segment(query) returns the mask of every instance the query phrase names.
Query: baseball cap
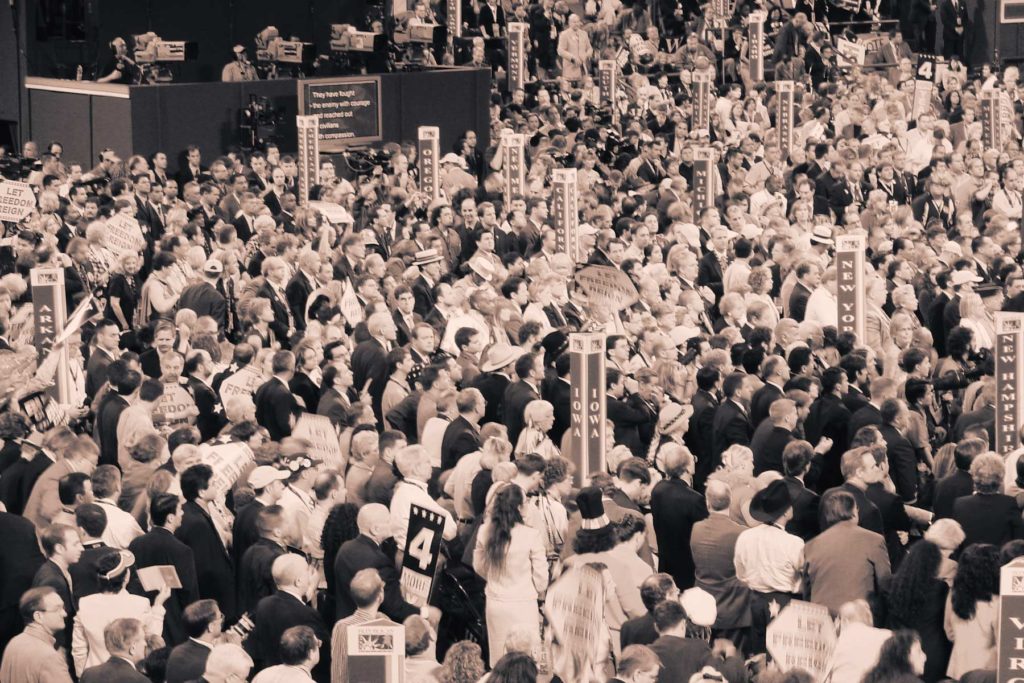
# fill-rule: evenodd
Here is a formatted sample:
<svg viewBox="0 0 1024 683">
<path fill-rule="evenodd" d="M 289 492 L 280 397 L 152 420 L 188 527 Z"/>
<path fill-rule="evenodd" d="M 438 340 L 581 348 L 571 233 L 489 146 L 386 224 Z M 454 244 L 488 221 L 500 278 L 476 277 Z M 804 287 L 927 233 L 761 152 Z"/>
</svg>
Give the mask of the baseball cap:
<svg viewBox="0 0 1024 683">
<path fill-rule="evenodd" d="M 252 488 L 257 489 L 262 489 L 274 481 L 284 480 L 288 478 L 289 474 L 273 467 L 264 465 L 255 468 L 249 476 L 248 481 Z"/>
<path fill-rule="evenodd" d="M 219 259 L 211 258 L 205 262 L 203 269 L 206 274 L 219 274 L 223 273 L 223 265 Z"/>
</svg>

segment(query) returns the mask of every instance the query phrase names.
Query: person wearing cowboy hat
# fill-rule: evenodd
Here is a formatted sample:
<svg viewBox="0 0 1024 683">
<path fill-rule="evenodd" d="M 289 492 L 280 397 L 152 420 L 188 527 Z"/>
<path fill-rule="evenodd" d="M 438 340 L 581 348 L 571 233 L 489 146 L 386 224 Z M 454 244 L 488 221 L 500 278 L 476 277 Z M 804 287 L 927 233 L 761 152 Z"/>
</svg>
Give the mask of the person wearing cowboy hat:
<svg viewBox="0 0 1024 683">
<path fill-rule="evenodd" d="M 454 153 L 448 153 L 440 159 L 440 182 L 441 186 L 449 197 L 453 196 L 461 189 L 475 190 L 477 186 L 477 179 L 468 172 L 468 164 L 462 156 Z"/>
<path fill-rule="evenodd" d="M 792 516 L 792 500 L 787 484 L 780 479 L 771 482 L 750 499 L 749 516 L 761 524 L 742 532 L 737 540 L 734 560 L 737 578 L 751 590 L 751 652 L 764 652 L 766 629 L 770 621 L 778 615 L 779 611 L 800 593 L 803 568 L 804 540 L 785 531 L 785 525 Z"/>
<path fill-rule="evenodd" d="M 484 396 L 486 407 L 484 417 L 480 420 L 481 425 L 489 423 L 502 423 L 500 410 L 505 390 L 511 383 L 511 368 L 526 351 L 521 347 L 499 342 L 489 347 L 480 366 L 480 373 L 472 383 L 472 387 L 478 389 Z"/>
</svg>

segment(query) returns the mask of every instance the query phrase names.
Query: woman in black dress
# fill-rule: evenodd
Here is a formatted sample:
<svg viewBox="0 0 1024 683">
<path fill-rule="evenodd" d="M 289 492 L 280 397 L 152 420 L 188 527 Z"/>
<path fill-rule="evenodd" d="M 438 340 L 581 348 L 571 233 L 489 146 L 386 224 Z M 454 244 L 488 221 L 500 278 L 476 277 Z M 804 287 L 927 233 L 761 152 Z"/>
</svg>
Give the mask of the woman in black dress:
<svg viewBox="0 0 1024 683">
<path fill-rule="evenodd" d="M 944 611 L 949 585 L 937 576 L 943 559 L 942 552 L 938 546 L 930 541 L 923 540 L 914 544 L 897 571 L 891 578 L 887 593 L 887 610 L 885 627 L 891 629 L 911 629 L 919 635 L 922 648 L 927 656 L 923 678 L 928 683 L 946 678 L 946 671 L 952 646 L 947 637 L 944 628 Z"/>
</svg>

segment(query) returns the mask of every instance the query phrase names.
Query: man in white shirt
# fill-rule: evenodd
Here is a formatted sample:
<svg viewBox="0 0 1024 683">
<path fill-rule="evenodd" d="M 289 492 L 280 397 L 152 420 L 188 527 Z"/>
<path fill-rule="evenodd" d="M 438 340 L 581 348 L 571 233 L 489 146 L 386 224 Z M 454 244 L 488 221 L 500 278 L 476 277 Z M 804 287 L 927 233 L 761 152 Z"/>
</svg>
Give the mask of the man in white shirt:
<svg viewBox="0 0 1024 683">
<path fill-rule="evenodd" d="M 396 485 L 390 507 L 390 511 L 394 528 L 394 536 L 400 555 L 404 552 L 409 525 L 412 505 L 416 505 L 441 515 L 444 521 L 443 540 L 451 540 L 456 536 L 457 526 L 452 514 L 433 499 L 427 491 L 427 483 L 432 473 L 430 457 L 425 448 L 419 445 L 411 445 L 396 453 L 396 464 L 404 479 Z"/>
<path fill-rule="evenodd" d="M 816 322 L 824 326 L 838 326 L 838 313 L 836 293 L 837 289 L 837 269 L 833 266 L 826 269 L 823 274 L 819 286 L 812 291 L 808 299 L 804 320 Z"/>
<path fill-rule="evenodd" d="M 94 502 L 103 508 L 107 516 L 107 525 L 102 537 L 103 542 L 108 546 L 121 549 L 127 549 L 132 540 L 142 535 L 143 531 L 133 515 L 118 507 L 117 501 L 121 492 L 121 474 L 115 465 L 102 465 L 97 467 L 92 476 Z"/>
</svg>

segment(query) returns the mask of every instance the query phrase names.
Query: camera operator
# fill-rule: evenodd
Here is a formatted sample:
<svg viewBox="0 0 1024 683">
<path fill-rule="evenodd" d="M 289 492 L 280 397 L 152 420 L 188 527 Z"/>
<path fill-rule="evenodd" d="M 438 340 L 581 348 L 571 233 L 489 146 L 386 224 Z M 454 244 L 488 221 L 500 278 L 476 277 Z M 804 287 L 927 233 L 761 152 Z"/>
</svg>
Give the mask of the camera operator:
<svg viewBox="0 0 1024 683">
<path fill-rule="evenodd" d="M 233 49 L 234 56 L 234 60 L 225 65 L 222 71 L 222 82 L 254 81 L 259 79 L 255 67 L 249 62 L 245 47 L 241 45 L 235 45 Z"/>
<path fill-rule="evenodd" d="M 139 67 L 128 55 L 127 45 L 124 39 L 116 36 L 109 44 L 113 54 L 109 60 L 113 63 L 103 68 L 98 68 L 96 73 L 107 73 L 103 76 L 96 79 L 98 83 L 107 83 L 128 84 L 137 83 L 141 74 Z"/>
</svg>

